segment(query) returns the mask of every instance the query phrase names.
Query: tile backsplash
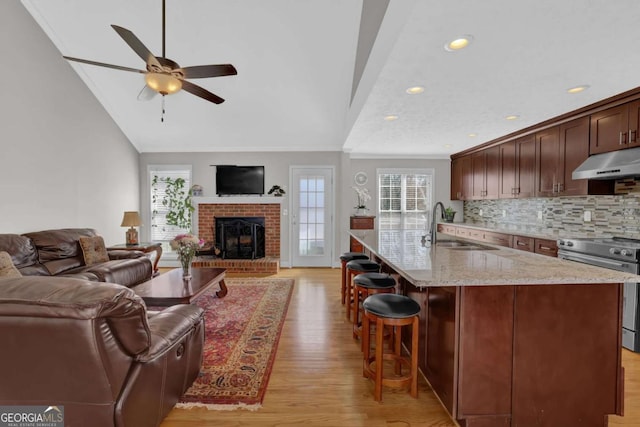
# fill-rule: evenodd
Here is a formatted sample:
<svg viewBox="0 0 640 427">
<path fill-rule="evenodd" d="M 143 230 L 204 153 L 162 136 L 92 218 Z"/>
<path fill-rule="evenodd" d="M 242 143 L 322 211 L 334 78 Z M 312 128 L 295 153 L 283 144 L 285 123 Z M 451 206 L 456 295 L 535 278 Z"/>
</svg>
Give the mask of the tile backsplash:
<svg viewBox="0 0 640 427">
<path fill-rule="evenodd" d="M 573 237 L 618 236 L 640 238 L 640 179 L 619 180 L 616 184 L 616 196 L 589 196 L 567 197 L 465 201 L 464 206 L 464 222 L 487 225 L 487 227 L 533 234 Z M 585 221 L 585 211 L 591 214 L 591 221 Z"/>
</svg>

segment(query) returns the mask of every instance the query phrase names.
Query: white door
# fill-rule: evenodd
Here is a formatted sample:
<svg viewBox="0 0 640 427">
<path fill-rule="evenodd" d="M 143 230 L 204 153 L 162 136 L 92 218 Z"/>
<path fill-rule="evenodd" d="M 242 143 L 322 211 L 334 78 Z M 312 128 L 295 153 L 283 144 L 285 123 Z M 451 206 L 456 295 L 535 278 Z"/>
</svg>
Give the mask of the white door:
<svg viewBox="0 0 640 427">
<path fill-rule="evenodd" d="M 291 179 L 292 224 L 291 231 L 292 241 L 291 250 L 293 267 L 328 267 L 332 265 L 333 238 L 333 167 L 291 167 L 290 173 Z"/>
</svg>

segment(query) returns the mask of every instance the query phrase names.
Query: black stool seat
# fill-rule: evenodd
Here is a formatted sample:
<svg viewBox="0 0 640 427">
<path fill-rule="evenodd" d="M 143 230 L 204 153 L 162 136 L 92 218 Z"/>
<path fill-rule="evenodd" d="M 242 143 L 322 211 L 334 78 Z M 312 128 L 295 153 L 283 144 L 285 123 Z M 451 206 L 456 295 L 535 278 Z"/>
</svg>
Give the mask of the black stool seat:
<svg viewBox="0 0 640 427">
<path fill-rule="evenodd" d="M 364 273 L 356 275 L 353 280 L 356 285 L 362 287 L 369 289 L 384 289 L 396 287 L 395 286 L 396 283 L 394 278 L 389 275 L 385 273 L 371 272 L 367 273 Z"/>
<path fill-rule="evenodd" d="M 357 259 L 347 262 L 346 267 L 351 270 L 355 271 L 370 272 L 378 272 L 381 266 L 377 262 L 366 259 Z"/>
<path fill-rule="evenodd" d="M 392 318 L 408 318 L 416 315 L 420 313 L 420 306 L 417 302 L 406 296 L 397 294 L 385 293 L 387 294 L 378 294 L 372 295 L 366 298 L 363 303 L 363 309 L 379 317 Z"/>
<path fill-rule="evenodd" d="M 366 254 L 359 252 L 346 252 L 341 255 L 340 256 L 340 260 L 348 262 L 349 261 L 359 259 L 369 259 L 369 258 Z"/>
</svg>

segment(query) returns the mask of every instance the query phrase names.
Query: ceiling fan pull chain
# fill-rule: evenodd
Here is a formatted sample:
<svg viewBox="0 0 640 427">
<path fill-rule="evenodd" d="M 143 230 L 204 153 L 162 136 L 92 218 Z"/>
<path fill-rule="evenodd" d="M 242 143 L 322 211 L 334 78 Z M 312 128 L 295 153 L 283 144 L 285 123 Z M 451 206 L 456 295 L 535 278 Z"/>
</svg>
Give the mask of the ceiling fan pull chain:
<svg viewBox="0 0 640 427">
<path fill-rule="evenodd" d="M 162 124 L 164 122 L 165 108 L 165 95 L 162 95 L 162 99 L 161 106 L 162 110 L 161 119 Z"/>
</svg>

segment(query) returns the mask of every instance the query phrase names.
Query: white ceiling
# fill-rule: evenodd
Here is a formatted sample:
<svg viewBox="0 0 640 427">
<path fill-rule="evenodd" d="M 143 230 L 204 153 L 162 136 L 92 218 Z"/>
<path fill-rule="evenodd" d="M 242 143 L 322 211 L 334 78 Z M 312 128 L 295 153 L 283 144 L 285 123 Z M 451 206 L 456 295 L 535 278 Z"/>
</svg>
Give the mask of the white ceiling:
<svg viewBox="0 0 640 427">
<path fill-rule="evenodd" d="M 183 66 L 232 63 L 239 75 L 192 81 L 227 100 L 218 106 L 183 91 L 165 98 L 165 122 L 161 123 L 161 96 L 145 102 L 136 99 L 145 82 L 140 74 L 69 62 L 140 152 L 283 151 L 336 150 L 350 152 L 353 157 L 422 157 L 441 158 L 630 89 L 640 86 L 640 0 L 454 0 L 364 0 L 346 0 L 167 0 L 166 56 Z M 161 55 L 161 0 L 21 0 L 63 55 L 141 69 L 146 66 L 109 25 L 116 24 L 131 30 L 157 57 Z M 464 51 L 446 52 L 443 44 L 463 34 L 473 34 L 474 42 Z M 423 94 L 409 96 L 404 90 L 417 84 L 426 87 Z M 582 84 L 591 85 L 587 91 L 571 95 L 565 89 Z M 382 120 L 388 113 L 400 116 L 395 122 Z M 519 120 L 507 121 L 504 116 L 517 113 Z M 352 101 L 353 82 L 357 87 Z"/>
</svg>

